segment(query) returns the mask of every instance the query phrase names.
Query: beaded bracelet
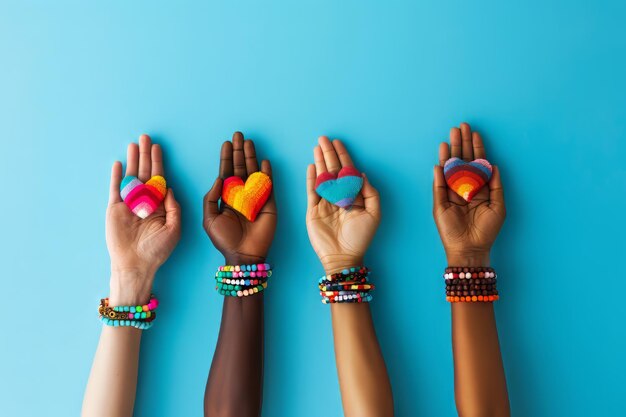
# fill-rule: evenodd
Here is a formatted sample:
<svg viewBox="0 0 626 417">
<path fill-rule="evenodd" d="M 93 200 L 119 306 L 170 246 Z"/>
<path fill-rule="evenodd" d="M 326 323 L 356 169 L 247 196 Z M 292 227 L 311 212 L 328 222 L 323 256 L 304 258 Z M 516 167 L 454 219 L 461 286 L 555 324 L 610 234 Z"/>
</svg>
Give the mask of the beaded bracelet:
<svg viewBox="0 0 626 417">
<path fill-rule="evenodd" d="M 337 273 L 325 275 L 319 279 L 318 285 L 323 304 L 340 303 L 369 302 L 373 298 L 370 292 L 376 287 L 368 281 L 370 273 L 369 269 L 363 266 L 357 266 L 355 267 L 347 268 Z"/>
<path fill-rule="evenodd" d="M 444 277 L 446 288 L 446 301 L 451 302 L 492 302 L 499 299 L 499 294 L 496 288 L 497 276 L 494 269 L 489 267 L 449 267 L 445 269 Z"/>
<path fill-rule="evenodd" d="M 267 279 L 272 276 L 272 272 L 270 264 L 264 263 L 260 264 L 242 265 L 230 265 L 220 266 L 215 274 L 216 284 L 216 289 L 219 294 L 226 296 L 244 297 L 256 294 L 266 289 L 268 284 Z"/>
<path fill-rule="evenodd" d="M 146 305 L 130 306 L 109 306 L 109 298 L 101 299 L 100 304 L 98 309 L 100 320 L 106 325 L 117 327 L 131 326 L 142 330 L 150 328 L 156 318 L 156 309 L 158 306 L 158 299 L 152 294 L 150 300 Z"/>
<path fill-rule="evenodd" d="M 268 284 L 265 282 L 261 284 L 254 287 L 236 290 L 218 286 L 216 288 L 219 294 L 226 296 L 244 297 L 256 294 L 266 289 Z"/>
<path fill-rule="evenodd" d="M 350 294 L 339 295 L 332 297 L 322 297 L 322 303 L 326 304 L 341 303 L 357 303 L 368 302 L 372 300 L 372 295 L 368 293 L 362 292 L 354 292 Z"/>
<path fill-rule="evenodd" d="M 352 290 L 371 290 L 375 289 L 374 284 L 364 284 L 353 282 L 346 282 L 348 283 L 319 285 L 320 291 L 331 291 Z"/>
<path fill-rule="evenodd" d="M 320 278 L 319 282 L 320 284 L 326 281 L 331 281 L 329 282 L 338 281 L 363 280 L 367 280 L 370 273 L 369 269 L 363 266 L 364 267 L 355 267 L 347 268 L 337 273 L 326 275 Z"/>
</svg>

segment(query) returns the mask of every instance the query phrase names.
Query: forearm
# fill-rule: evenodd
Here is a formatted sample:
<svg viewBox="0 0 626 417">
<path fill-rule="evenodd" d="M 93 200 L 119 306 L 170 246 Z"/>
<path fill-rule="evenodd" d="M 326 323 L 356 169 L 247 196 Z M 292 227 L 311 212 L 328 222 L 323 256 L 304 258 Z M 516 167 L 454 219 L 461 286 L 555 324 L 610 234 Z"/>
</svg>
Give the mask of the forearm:
<svg viewBox="0 0 626 417">
<path fill-rule="evenodd" d="M 509 416 L 510 414 L 505 375 L 499 344 L 494 308 L 492 302 L 451 303 L 452 319 L 452 330 L 455 382 L 455 395 L 458 412 L 461 417 L 481 416 L 482 417 Z M 489 266 L 489 255 L 483 257 L 456 259 L 449 259 L 449 264 L 455 266 Z"/>
<path fill-rule="evenodd" d="M 206 387 L 204 402 L 205 417 L 257 417 L 261 414 L 264 352 L 264 294 L 261 292 L 251 296 L 243 297 L 225 296 L 219 336 Z M 254 264 L 265 262 L 262 258 L 226 259 L 228 265 Z"/>
<path fill-rule="evenodd" d="M 463 417 L 472 416 L 510 416 L 505 376 L 498 339 L 493 303 L 452 303 L 452 321 L 455 381 L 455 395 L 459 415 Z"/>
<path fill-rule="evenodd" d="M 117 417 L 132 416 L 136 390 L 140 344 L 142 331 L 132 327 L 117 327 L 103 326 L 100 338 L 85 393 L 82 410 L 82 417 Z M 120 275 L 115 272 L 111 279 L 111 286 L 110 301 L 111 305 L 136 305 L 145 304 L 150 295 L 151 279 L 137 279 L 137 283 L 150 283 L 150 285 L 122 285 Z"/>
<path fill-rule="evenodd" d="M 338 303 L 331 306 L 334 341 L 336 360 L 345 417 L 366 417 L 371 416 L 384 417 L 393 415 L 393 402 L 391 386 L 382 354 L 375 331 L 369 305 L 365 303 Z"/>
</svg>

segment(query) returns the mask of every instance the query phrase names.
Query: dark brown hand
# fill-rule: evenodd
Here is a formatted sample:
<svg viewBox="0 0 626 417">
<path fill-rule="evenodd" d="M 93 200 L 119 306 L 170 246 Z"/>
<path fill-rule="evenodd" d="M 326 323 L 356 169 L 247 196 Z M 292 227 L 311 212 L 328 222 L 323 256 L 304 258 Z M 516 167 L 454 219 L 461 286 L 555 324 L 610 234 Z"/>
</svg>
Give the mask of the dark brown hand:
<svg viewBox="0 0 626 417">
<path fill-rule="evenodd" d="M 261 414 L 263 370 L 264 297 L 262 292 L 253 296 L 243 297 L 225 297 L 219 336 L 206 387 L 204 404 L 205 416 L 222 416 L 255 417 Z M 244 216 L 225 204 L 219 207 L 223 180 L 232 175 L 240 176 L 245 182 L 247 176 L 259 170 L 253 141 L 245 140 L 241 132 L 235 132 L 232 142 L 223 143 L 220 159 L 220 176 L 204 198 L 204 227 L 212 242 L 224 256 L 226 264 L 237 265 L 264 262 L 274 237 L 277 219 L 276 205 L 273 193 L 259 214 L 255 222 L 249 222 Z M 261 171 L 272 177 L 270 162 L 264 160 L 261 164 Z"/>
</svg>

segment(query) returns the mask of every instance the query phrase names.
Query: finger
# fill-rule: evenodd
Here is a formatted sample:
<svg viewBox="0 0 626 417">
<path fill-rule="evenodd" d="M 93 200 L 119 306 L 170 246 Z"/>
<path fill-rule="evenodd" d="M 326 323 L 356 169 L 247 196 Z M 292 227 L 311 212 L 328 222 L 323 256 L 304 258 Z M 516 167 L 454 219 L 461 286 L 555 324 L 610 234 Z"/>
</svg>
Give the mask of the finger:
<svg viewBox="0 0 626 417">
<path fill-rule="evenodd" d="M 138 177 L 140 181 L 145 182 L 150 178 L 151 168 L 151 140 L 149 136 L 144 134 L 139 137 L 139 162 Z"/>
<path fill-rule="evenodd" d="M 225 141 L 222 146 L 220 154 L 220 160 L 219 177 L 223 179 L 233 176 L 233 152 L 232 143 L 229 141 Z"/>
<path fill-rule="evenodd" d="M 164 176 L 162 149 L 160 145 L 156 144 L 152 146 L 151 152 L 152 168 L 151 172 L 151 176 L 159 175 L 160 176 Z"/>
<path fill-rule="evenodd" d="M 333 140 L 333 145 L 342 167 L 354 167 L 354 164 L 344 144 L 339 140 Z"/>
<path fill-rule="evenodd" d="M 316 173 L 316 169 L 314 164 L 309 164 L 307 168 L 306 181 L 307 196 L 307 200 L 308 208 L 312 208 L 320 202 L 320 198 L 315 190 L 316 178 L 317 177 Z"/>
<path fill-rule="evenodd" d="M 374 214 L 380 213 L 380 197 L 378 192 L 371 184 L 366 174 L 362 173 L 363 181 L 364 179 L 363 186 L 361 191 L 364 201 L 364 206 L 367 212 Z"/>
<path fill-rule="evenodd" d="M 434 212 L 438 212 L 445 209 L 449 207 L 450 204 L 448 198 L 448 189 L 445 180 L 443 172 L 443 168 L 440 166 L 435 166 L 434 169 L 433 194 L 433 208 Z"/>
<path fill-rule="evenodd" d="M 127 152 L 127 158 L 126 176 L 138 176 L 139 152 L 138 144 L 132 143 L 128 145 Z"/>
<path fill-rule="evenodd" d="M 173 189 L 169 188 L 167 192 L 166 196 L 164 200 L 164 207 L 166 215 L 166 221 L 165 223 L 166 227 L 174 231 L 179 235 L 181 227 L 181 213 L 180 206 L 175 199 Z"/>
<path fill-rule="evenodd" d="M 450 134 L 451 157 L 462 158 L 462 147 L 461 132 L 459 128 L 455 127 L 451 129 Z"/>
<path fill-rule="evenodd" d="M 214 183 L 212 187 L 206 194 L 204 198 L 203 204 L 204 222 L 205 225 L 210 224 L 216 217 L 220 215 L 219 202 L 222 192 L 223 178 L 217 178 Z"/>
<path fill-rule="evenodd" d="M 117 161 L 112 165 L 110 184 L 109 205 L 111 205 L 122 201 L 120 194 L 120 186 L 122 179 L 122 166 L 121 162 Z"/>
<path fill-rule="evenodd" d="M 341 169 L 341 165 L 333 144 L 330 141 L 327 136 L 321 136 L 318 141 L 322 149 L 325 162 L 327 168 L 329 172 L 336 173 Z"/>
<path fill-rule="evenodd" d="M 317 175 L 319 175 L 328 171 L 326 165 L 324 158 L 324 156 L 320 146 L 319 145 L 314 148 L 314 158 L 316 169 Z"/>
<path fill-rule="evenodd" d="M 254 144 L 252 140 L 244 140 L 244 150 L 245 162 L 246 168 L 248 175 L 259 170 L 259 168 Z"/>
<path fill-rule="evenodd" d="M 276 206 L 276 202 L 274 196 L 274 186 L 272 186 L 272 191 L 268 200 L 266 204 L 260 212 L 265 212 L 276 213 L 277 209 Z M 267 175 L 273 180 L 271 163 L 267 160 L 263 160 L 261 163 L 261 171 Z"/>
<path fill-rule="evenodd" d="M 493 173 L 489 183 L 489 196 L 490 200 L 489 207 L 498 212 L 499 212 L 503 217 L 506 213 L 504 198 L 503 188 L 501 180 L 499 168 L 497 166 L 493 166 Z"/>
<path fill-rule="evenodd" d="M 486 159 L 486 153 L 483 142 L 482 138 L 478 132 L 473 132 L 472 137 L 472 141 L 474 157 L 476 159 Z"/>
<path fill-rule="evenodd" d="M 465 123 L 461 123 L 460 130 L 461 128 L 462 144 L 462 156 L 465 161 L 472 161 L 474 158 L 473 154 L 472 139 L 472 133 L 469 124 Z"/>
<path fill-rule="evenodd" d="M 246 168 L 244 151 L 243 146 L 244 140 L 242 132 L 235 132 L 232 139 L 233 147 L 233 163 L 234 175 L 242 178 L 245 180 L 247 176 L 247 172 Z"/>
<path fill-rule="evenodd" d="M 439 146 L 439 162 L 440 166 L 444 166 L 446 161 L 451 158 L 450 157 L 450 148 L 448 143 L 446 142 L 442 142 Z"/>
</svg>

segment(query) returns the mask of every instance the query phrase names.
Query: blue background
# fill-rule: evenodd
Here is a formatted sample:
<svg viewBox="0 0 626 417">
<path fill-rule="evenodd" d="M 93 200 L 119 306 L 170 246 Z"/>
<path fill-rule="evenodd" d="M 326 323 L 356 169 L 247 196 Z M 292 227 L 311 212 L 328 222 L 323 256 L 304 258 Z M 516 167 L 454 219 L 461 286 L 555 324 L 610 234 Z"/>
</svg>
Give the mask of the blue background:
<svg viewBox="0 0 626 417">
<path fill-rule="evenodd" d="M 466 120 L 484 134 L 489 158 L 501 167 L 510 215 L 492 252 L 503 296 L 496 307 L 512 407 L 517 416 L 610 416 L 619 414 L 625 392 L 623 272 L 626 153 L 626 3 L 619 1 L 439 1 L 157 2 L 153 1 L 43 2 L 4 0 L 0 5 L 0 173 L 2 180 L 0 251 L 0 313 L 3 319 L 0 347 L 0 416 L 77 416 L 100 329 L 94 309 L 108 289 L 109 261 L 104 240 L 104 220 L 110 165 L 125 156 L 126 144 L 145 131 L 165 148 L 167 176 L 184 210 L 183 239 L 157 277 L 156 290 L 162 301 L 160 320 L 143 339 L 136 416 L 201 416 L 204 387 L 218 333 L 222 299 L 214 292 L 211 274 L 222 260 L 201 228 L 202 198 L 217 174 L 219 145 L 237 129 L 256 141 L 259 155 L 273 161 L 280 219 L 271 257 L 276 272 L 266 298 L 265 416 L 338 416 L 342 414 L 334 361 L 329 310 L 319 302 L 314 283 L 322 270 L 309 244 L 305 227 L 305 170 L 318 134 L 344 138 L 356 161 L 383 195 L 384 219 L 367 258 L 378 287 L 372 309 L 391 377 L 398 416 L 454 416 L 449 307 L 444 301 L 441 274 L 446 262 L 431 215 L 431 180 L 439 141 L 446 139 L 450 127 Z"/>
</svg>

